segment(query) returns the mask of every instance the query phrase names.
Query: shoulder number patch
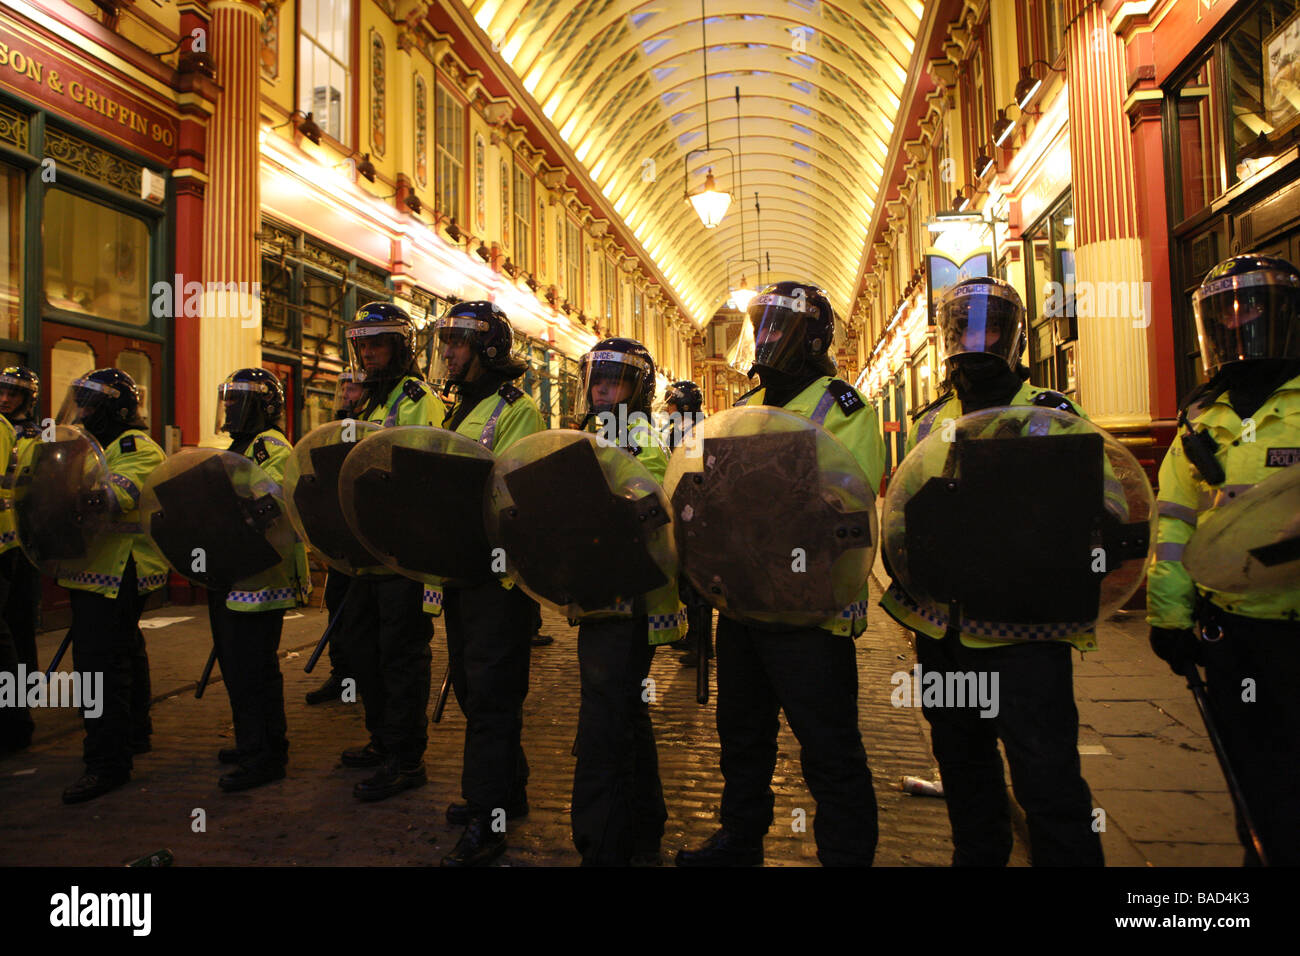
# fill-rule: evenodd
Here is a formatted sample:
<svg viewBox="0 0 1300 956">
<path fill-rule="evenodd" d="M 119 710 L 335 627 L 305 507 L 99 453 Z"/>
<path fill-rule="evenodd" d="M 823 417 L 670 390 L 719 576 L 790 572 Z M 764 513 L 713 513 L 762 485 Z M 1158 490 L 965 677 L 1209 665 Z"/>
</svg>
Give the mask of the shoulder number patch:
<svg viewBox="0 0 1300 956">
<path fill-rule="evenodd" d="M 119 445 L 122 452 L 127 453 L 132 453 L 136 451 L 136 436 L 132 435 L 128 435 L 121 438 Z"/>
<path fill-rule="evenodd" d="M 524 394 L 518 387 L 511 383 L 504 383 L 498 391 L 498 394 L 507 401 L 508 404 L 512 404 L 519 399 L 523 397 Z"/>
<path fill-rule="evenodd" d="M 1052 408 L 1073 414 L 1077 414 L 1071 402 L 1059 392 L 1051 390 L 1044 390 L 1032 398 L 1032 404 L 1036 406 Z"/>
<path fill-rule="evenodd" d="M 417 379 L 412 378 L 407 380 L 403 388 L 404 393 L 408 399 L 414 402 L 418 402 L 429 394 L 426 384 Z"/>
<path fill-rule="evenodd" d="M 852 414 L 866 406 L 854 388 L 842 380 L 834 379 L 826 386 L 833 396 L 846 416 Z"/>
<path fill-rule="evenodd" d="M 260 438 L 255 441 L 253 446 L 254 458 L 258 464 L 265 463 L 270 457 L 269 452 L 266 447 L 266 443 L 264 439 Z"/>
</svg>

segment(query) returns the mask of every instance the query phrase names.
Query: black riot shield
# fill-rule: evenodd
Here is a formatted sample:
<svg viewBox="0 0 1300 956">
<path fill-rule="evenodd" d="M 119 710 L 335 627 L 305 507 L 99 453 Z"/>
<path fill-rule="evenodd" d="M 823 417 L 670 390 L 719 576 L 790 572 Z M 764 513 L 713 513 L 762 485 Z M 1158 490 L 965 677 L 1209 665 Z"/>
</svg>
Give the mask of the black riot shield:
<svg viewBox="0 0 1300 956">
<path fill-rule="evenodd" d="M 676 449 L 664 482 L 671 499 L 683 571 L 703 598 L 735 618 L 794 626 L 814 624 L 835 615 L 856 598 L 871 569 L 877 540 L 874 496 L 865 475 L 848 450 L 821 426 L 794 414 L 773 407 L 731 408 L 697 425 L 692 441 Z"/>
<path fill-rule="evenodd" d="M 108 483 L 109 472 L 104 454 L 97 441 L 81 428 L 74 426 L 57 426 L 53 440 L 31 442 L 17 462 L 14 489 L 14 505 L 16 528 L 21 548 L 34 565 L 50 576 L 58 577 L 82 571 L 91 559 L 95 541 L 110 525 L 109 503 L 112 492 Z"/>
<path fill-rule="evenodd" d="M 295 530 L 331 567 L 348 575 L 355 574 L 358 569 L 378 567 L 383 563 L 359 541 L 348 525 L 340 502 L 340 478 L 345 459 L 368 435 L 383 430 L 380 424 L 347 419 L 320 425 L 297 443 L 286 465 L 284 480 L 284 500 Z"/>
<path fill-rule="evenodd" d="M 445 429 L 423 426 L 389 427 L 364 439 L 347 459 L 341 472 L 340 499 L 348 526 L 365 547 L 391 569 L 419 581 L 432 576 L 455 582 L 483 581 L 492 577 L 490 548 L 483 522 L 483 500 L 494 458 L 491 452 L 470 438 Z"/>
<path fill-rule="evenodd" d="M 278 485 L 251 460 L 233 452 L 214 449 L 186 449 L 170 458 L 152 473 L 141 494 L 141 512 L 145 531 L 172 568 L 196 584 L 224 592 L 275 567 L 290 556 L 296 540 Z"/>
<path fill-rule="evenodd" d="M 616 446 L 602 445 L 594 435 L 569 430 L 538 433 L 518 441 L 494 465 L 485 517 L 490 541 L 503 549 L 509 571 L 532 596 L 574 616 L 637 598 L 676 579 L 677 565 L 666 495 L 637 459 Z"/>
<path fill-rule="evenodd" d="M 886 503 L 884 539 L 889 562 L 904 589 L 920 603 L 948 611 L 955 607 L 966 620 L 1043 627 L 1087 626 L 1121 605 L 1139 585 L 1151 543 L 1154 518 L 1153 495 L 1140 466 L 1125 447 L 1084 419 L 1046 408 L 992 408 L 960 418 L 953 429 L 933 434 L 911 452 L 894 477 Z"/>
</svg>

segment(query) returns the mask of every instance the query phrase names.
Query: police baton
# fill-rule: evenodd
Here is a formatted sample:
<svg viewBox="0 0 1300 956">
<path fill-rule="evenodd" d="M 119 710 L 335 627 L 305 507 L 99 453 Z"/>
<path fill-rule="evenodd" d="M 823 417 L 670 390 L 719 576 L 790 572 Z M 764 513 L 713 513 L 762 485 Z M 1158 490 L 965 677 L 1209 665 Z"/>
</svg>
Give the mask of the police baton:
<svg viewBox="0 0 1300 956">
<path fill-rule="evenodd" d="M 331 634 L 342 615 L 342 611 L 345 607 L 354 589 L 349 587 L 338 607 L 330 616 L 326 629 L 322 634 L 305 667 L 305 673 L 310 674 L 318 662 L 328 643 Z"/>
<path fill-rule="evenodd" d="M 1180 673 L 1186 678 L 1188 687 L 1192 693 L 1221 768 L 1230 794 L 1241 820 L 1248 832 L 1256 854 L 1262 866 L 1268 866 L 1268 860 L 1263 844 L 1248 808 L 1245 798 L 1218 731 L 1217 725 L 1212 715 L 1210 702 L 1198 668 L 1194 662 L 1188 661 Z"/>
<path fill-rule="evenodd" d="M 706 605 L 694 612 L 693 626 L 698 628 L 697 649 L 697 670 L 696 693 L 697 703 L 704 705 L 709 702 L 710 690 L 709 682 L 710 672 L 710 658 L 712 654 L 712 637 L 713 617 L 712 608 Z"/>
<path fill-rule="evenodd" d="M 215 643 L 209 655 L 198 682 L 196 686 L 195 699 L 201 699 L 208 684 L 217 655 L 217 651 Z"/>
<path fill-rule="evenodd" d="M 446 704 L 451 684 L 451 665 L 449 660 L 444 676 L 436 703 L 432 718 L 433 723 L 440 723 Z"/>
<path fill-rule="evenodd" d="M 68 632 L 63 639 L 52 660 L 45 674 L 46 683 L 48 684 L 53 673 L 58 667 L 71 642 L 73 633 L 70 627 Z"/>
</svg>

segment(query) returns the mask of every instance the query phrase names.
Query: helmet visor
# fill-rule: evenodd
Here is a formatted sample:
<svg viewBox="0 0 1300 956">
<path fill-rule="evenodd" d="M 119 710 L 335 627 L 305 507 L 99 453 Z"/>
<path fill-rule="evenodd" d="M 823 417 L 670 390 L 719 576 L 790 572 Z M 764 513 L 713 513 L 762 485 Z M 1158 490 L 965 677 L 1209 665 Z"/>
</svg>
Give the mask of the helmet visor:
<svg viewBox="0 0 1300 956">
<path fill-rule="evenodd" d="M 451 384 L 461 384 L 478 378 L 482 368 L 481 352 L 485 338 L 490 328 L 489 323 L 471 316 L 461 315 L 448 315 L 439 319 L 435 326 L 433 360 L 430 367 L 430 377 L 432 381 Z"/>
<path fill-rule="evenodd" d="M 813 307 L 809 305 L 803 295 L 787 296 L 776 293 L 763 293 L 753 298 L 749 304 L 747 328 L 752 338 L 752 357 L 746 374 L 752 374 L 754 368 L 764 368 L 781 372 L 795 372 L 802 366 L 804 360 L 807 317 Z M 743 361 L 750 346 L 741 344 L 736 357 Z"/>
<path fill-rule="evenodd" d="M 336 383 L 333 405 L 335 419 L 342 419 L 351 417 L 357 413 L 361 406 L 361 401 L 364 395 L 364 375 L 359 375 L 350 370 L 345 369 L 340 374 Z"/>
<path fill-rule="evenodd" d="M 26 379 L 12 375 L 0 373 L 0 413 L 22 417 L 32 416 L 37 395 L 35 385 Z"/>
<path fill-rule="evenodd" d="M 1300 358 L 1300 278 L 1278 270 L 1260 270 L 1239 275 L 1226 277 L 1206 283 L 1193 294 L 1193 308 L 1204 366 L 1210 374 L 1226 364 L 1257 359 Z"/>
<path fill-rule="evenodd" d="M 269 424 L 265 411 L 267 404 L 271 397 L 271 388 L 264 383 L 246 381 L 224 382 L 219 385 L 214 431 L 235 434 L 246 433 Z"/>
<path fill-rule="evenodd" d="M 411 358 L 410 328 L 404 321 L 354 322 L 345 333 L 348 340 L 352 372 L 366 375 L 373 379 L 391 378 L 401 374 L 408 368 Z"/>
<path fill-rule="evenodd" d="M 994 354 L 1014 367 L 1019 358 L 1019 349 L 1024 322 L 1024 310 L 1012 291 L 993 285 L 970 285 L 952 290 L 939 304 L 936 317 L 946 359 L 963 354 Z"/>
<path fill-rule="evenodd" d="M 86 378 L 77 378 L 70 384 L 56 419 L 56 423 L 62 425 L 82 425 L 94 417 L 97 412 L 119 398 L 120 393 L 118 389 L 112 386 Z"/>
<path fill-rule="evenodd" d="M 644 392 L 646 383 L 651 373 L 649 363 L 640 356 L 614 350 L 601 350 L 586 353 L 581 360 L 581 380 L 586 402 L 586 414 L 593 414 L 611 410 L 622 404 L 632 409 L 643 404 L 638 400 Z"/>
</svg>

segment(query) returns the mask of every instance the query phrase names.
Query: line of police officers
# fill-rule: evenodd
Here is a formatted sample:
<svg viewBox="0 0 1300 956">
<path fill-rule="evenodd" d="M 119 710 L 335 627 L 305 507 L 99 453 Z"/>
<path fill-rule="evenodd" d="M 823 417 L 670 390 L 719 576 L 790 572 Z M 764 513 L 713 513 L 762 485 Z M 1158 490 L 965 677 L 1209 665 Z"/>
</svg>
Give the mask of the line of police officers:
<svg viewBox="0 0 1300 956">
<path fill-rule="evenodd" d="M 1211 436 L 1220 476 L 1176 443 L 1161 466 L 1159 534 L 1148 582 L 1152 648 L 1180 674 L 1191 660 L 1204 664 L 1217 718 L 1273 862 L 1298 863 L 1299 759 L 1300 595 L 1229 596 L 1198 589 L 1181 565 L 1181 550 L 1199 520 L 1280 465 L 1300 460 L 1300 271 L 1281 259 L 1240 255 L 1215 268 L 1194 298 L 1208 384 L 1193 395 L 1180 421 Z M 501 820 L 526 816 L 528 767 L 520 741 L 536 603 L 508 578 L 422 583 L 369 567 L 339 583 L 329 611 L 341 617 L 335 645 L 359 687 L 370 741 L 341 755 L 345 766 L 378 768 L 353 791 L 362 800 L 379 800 L 424 783 L 432 614 L 445 613 L 452 684 L 467 721 L 461 803 L 448 807 L 447 818 L 466 829 L 444 865 L 480 865 L 496 859 L 506 847 Z M 1095 632 L 999 640 L 912 598 L 896 579 L 880 604 L 915 635 L 918 661 L 927 672 L 998 671 L 1002 689 L 999 716 L 984 720 L 976 710 L 925 705 L 947 798 L 957 865 L 1005 865 L 1013 842 L 998 740 L 1006 750 L 1015 796 L 1026 810 L 1035 865 L 1101 865 L 1089 791 L 1080 771 L 1070 648 L 1095 649 Z M 773 817 L 772 778 L 781 710 L 800 742 L 803 773 L 817 804 L 813 834 L 825 865 L 868 865 L 877 843 L 876 800 L 858 722 L 855 639 L 866 628 L 868 592 L 865 582 L 853 603 L 817 627 L 756 626 L 721 614 L 718 627 L 718 728 L 724 784 L 720 828 L 703 846 L 678 853 L 681 866 L 758 865 Z M 163 454 L 139 426 L 134 384 L 119 370 L 99 370 L 73 383 L 64 417 L 90 430 L 107 452 L 122 530 L 105 540 L 102 567 L 60 584 L 73 589 L 75 667 L 105 671 L 108 695 L 104 718 L 86 721 L 86 775 L 64 793 L 67 803 L 90 799 L 126 781 L 134 754 L 148 751 L 148 670 L 137 622 L 144 593 L 161 585 L 166 568 L 138 529 L 138 487 Z M 666 815 L 644 682 L 656 646 L 678 642 L 687 616 L 675 580 L 611 615 L 579 621 L 580 704 L 572 814 L 574 841 L 586 865 L 657 864 Z M 366 305 L 348 331 L 359 389 L 339 413 L 386 425 L 438 425 L 468 436 L 496 453 L 545 427 L 535 403 L 513 383 L 523 372 L 505 314 L 489 302 L 456 305 L 439 321 L 436 377 L 453 385 L 457 399 L 450 412 L 416 370 L 411 319 L 393 304 Z M 849 449 L 875 488 L 883 478 L 884 450 L 876 415 L 858 392 L 833 374 L 834 315 L 823 292 L 806 283 L 782 282 L 766 288 L 748 307 L 757 387 L 738 404 L 777 406 L 822 425 Z M 235 717 L 237 746 L 220 757 L 239 766 L 220 783 L 236 791 L 282 778 L 288 751 L 277 650 L 284 609 L 304 600 L 309 586 L 299 552 L 267 593 L 211 595 L 212 630 Z M 939 304 L 936 319 L 949 374 L 940 399 L 919 412 L 907 439 L 909 451 L 944 421 L 984 408 L 1037 405 L 1084 416 L 1074 401 L 1026 381 L 1024 308 L 1014 288 L 997 278 L 962 280 Z M 280 481 L 289 450 L 279 423 L 284 400 L 277 380 L 260 369 L 244 369 L 220 387 L 230 445 Z M 603 412 L 651 411 L 654 362 L 640 342 L 616 338 L 599 342 L 581 361 L 587 430 Z M 13 531 L 4 524 L 0 568 L 10 593 L 4 617 L 34 667 L 32 573 L 5 550 Z M 16 426 L 31 441 L 36 382 L 29 371 L 0 372 L 0 452 Z M 633 426 L 620 440 L 659 482 L 668 454 L 653 429 Z M 31 725 L 15 712 L 4 725 L 7 746 L 25 746 Z M 676 383 L 675 411 L 699 411 L 699 394 L 691 383 Z M 13 666 L 13 639 L 0 631 L 0 667 Z M 1242 703 L 1241 681 L 1259 682 L 1258 703 Z M 1255 442 L 1242 443 L 1243 419 L 1257 427 Z M 340 685 L 327 683 L 316 698 L 336 697 Z"/>
</svg>

